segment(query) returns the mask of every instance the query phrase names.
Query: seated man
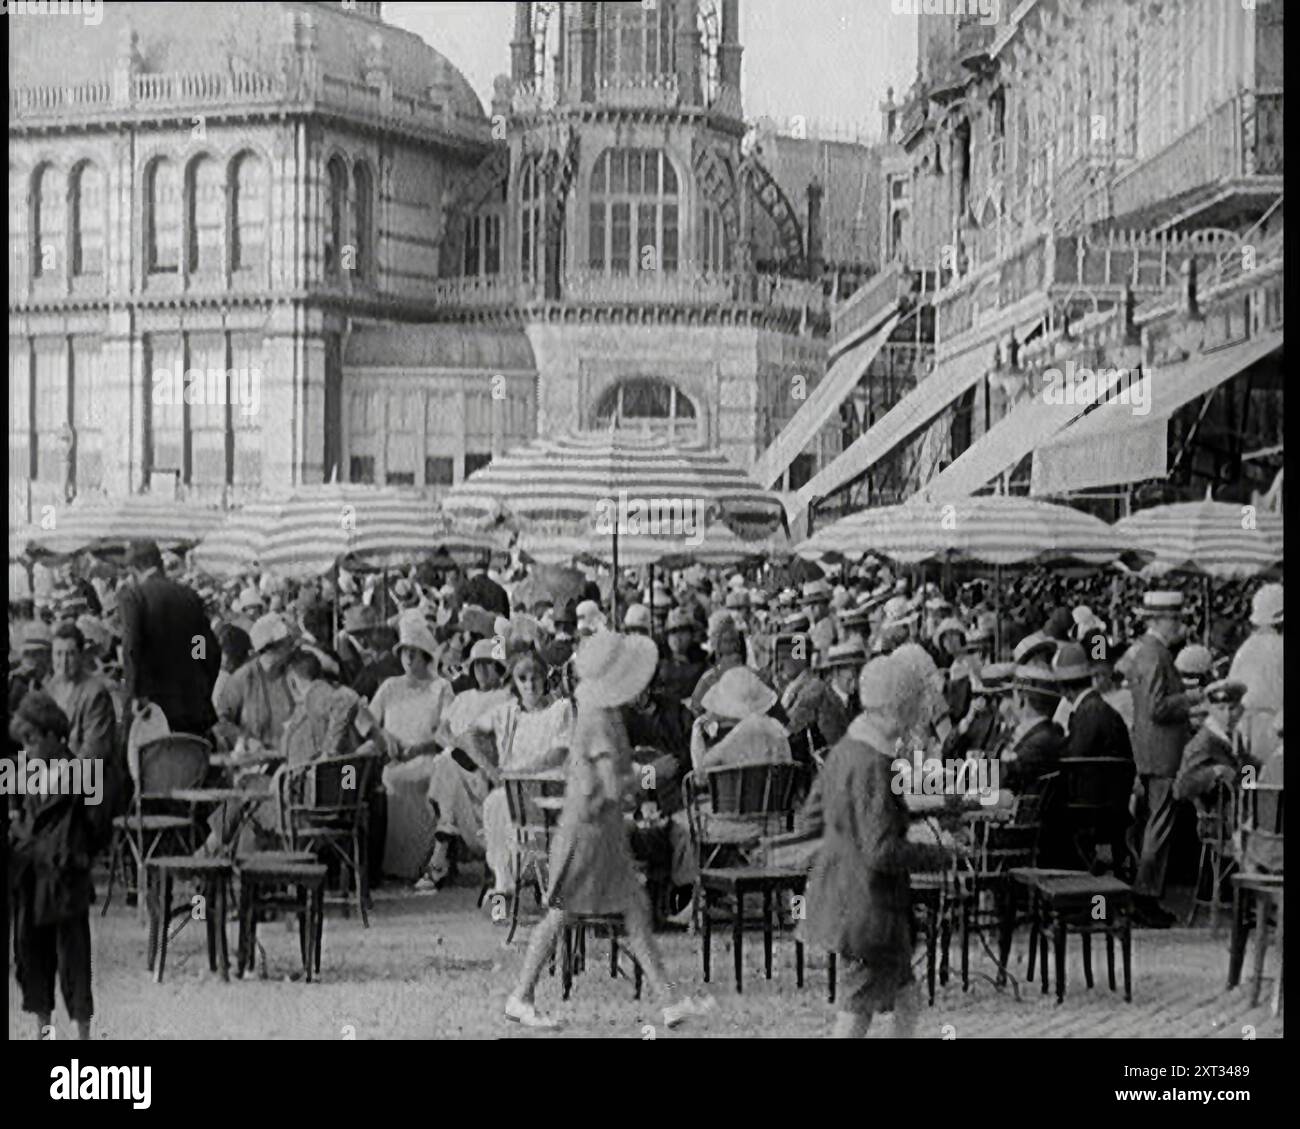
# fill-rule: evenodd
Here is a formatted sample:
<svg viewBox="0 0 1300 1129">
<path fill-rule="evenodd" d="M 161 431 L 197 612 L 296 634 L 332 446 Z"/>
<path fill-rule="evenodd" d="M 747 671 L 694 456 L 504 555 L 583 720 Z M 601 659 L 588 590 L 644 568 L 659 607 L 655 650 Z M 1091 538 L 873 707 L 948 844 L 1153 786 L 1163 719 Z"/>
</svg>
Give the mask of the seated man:
<svg viewBox="0 0 1300 1129">
<path fill-rule="evenodd" d="M 680 781 L 690 767 L 691 714 L 681 702 L 653 692 L 648 686 L 638 698 L 624 706 L 621 711 L 641 781 L 645 799 L 653 799 L 662 814 L 669 815 L 681 809 Z M 650 768 L 648 773 L 640 770 Z"/>
<path fill-rule="evenodd" d="M 1032 663 L 1018 667 L 1015 676 L 1018 723 L 1000 752 L 1001 787 L 1013 793 L 1019 792 L 1042 777 L 1056 770 L 1065 742 L 1065 733 L 1052 719 L 1060 703 L 1059 695 L 1051 691 L 1053 678 L 1050 668 L 1043 663 Z"/>
<path fill-rule="evenodd" d="M 286 667 L 286 681 L 295 709 L 285 724 L 282 740 L 287 765 L 291 768 L 319 758 L 344 756 L 356 750 L 360 742 L 357 723 L 362 698 L 347 686 L 336 686 L 325 680 L 321 660 L 314 649 L 302 649 L 292 655 Z"/>
<path fill-rule="evenodd" d="M 1206 713 L 1202 724 L 1184 748 L 1180 767 L 1173 785 L 1173 795 L 1176 800 L 1194 800 L 1199 808 L 1220 782 L 1233 787 L 1241 767 L 1235 748 L 1237 726 L 1243 713 L 1242 702 L 1246 692 L 1244 683 L 1228 680 L 1212 682 L 1205 690 Z"/>
</svg>

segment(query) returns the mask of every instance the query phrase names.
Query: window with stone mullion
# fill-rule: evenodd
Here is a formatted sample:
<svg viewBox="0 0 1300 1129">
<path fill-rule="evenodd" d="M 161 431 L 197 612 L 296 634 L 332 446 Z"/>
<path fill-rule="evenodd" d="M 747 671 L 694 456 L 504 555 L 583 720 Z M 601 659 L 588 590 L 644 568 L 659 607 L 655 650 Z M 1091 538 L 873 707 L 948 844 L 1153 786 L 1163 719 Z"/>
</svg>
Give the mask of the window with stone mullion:
<svg viewBox="0 0 1300 1129">
<path fill-rule="evenodd" d="M 677 271 L 679 255 L 679 220 L 676 175 L 661 150 L 608 150 L 598 161 L 592 180 L 589 233 L 589 262 L 592 269 L 615 275 L 650 270 Z"/>
</svg>

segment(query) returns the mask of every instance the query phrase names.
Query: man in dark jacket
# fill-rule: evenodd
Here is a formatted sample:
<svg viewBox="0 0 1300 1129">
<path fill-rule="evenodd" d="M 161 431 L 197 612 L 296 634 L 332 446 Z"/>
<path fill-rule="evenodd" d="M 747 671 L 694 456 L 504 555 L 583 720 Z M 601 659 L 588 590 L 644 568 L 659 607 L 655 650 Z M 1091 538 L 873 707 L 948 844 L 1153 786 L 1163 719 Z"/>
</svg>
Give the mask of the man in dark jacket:
<svg viewBox="0 0 1300 1129">
<path fill-rule="evenodd" d="M 1040 678 L 1036 669 L 1028 670 L 1022 668 L 1016 673 L 1016 688 L 1020 720 L 1006 742 L 1000 755 L 1000 787 L 1013 793 L 1020 792 L 1046 775 L 1057 770 L 1065 743 L 1065 734 L 1052 718 L 1060 699 L 1045 688 L 1050 684 L 1050 675 Z"/>
<path fill-rule="evenodd" d="M 489 561 L 485 559 L 479 562 L 477 568 L 471 569 L 467 578 L 459 587 L 457 594 L 460 605 L 480 607 L 496 616 L 509 617 L 510 613 L 509 598 L 503 587 L 487 576 Z"/>
<path fill-rule="evenodd" d="M 1173 786 L 1189 734 L 1189 715 L 1192 706 L 1201 700 L 1202 691 L 1185 689 L 1170 652 L 1184 636 L 1184 610 L 1181 592 L 1150 591 L 1144 594 L 1142 613 L 1148 629 L 1124 657 L 1125 675 L 1133 696 L 1132 742 L 1137 771 L 1134 843 L 1139 860 L 1134 886 L 1138 923 L 1157 928 L 1169 927 L 1175 917 L 1158 904 L 1163 893 L 1175 813 Z"/>
<path fill-rule="evenodd" d="M 119 594 L 119 608 L 123 629 L 123 661 L 126 696 L 138 713 L 151 702 L 160 706 L 173 732 L 204 734 L 217 722 L 211 694 L 221 665 L 221 651 L 199 596 L 189 588 L 165 577 L 157 544 L 150 541 L 136 541 L 129 547 L 128 564 L 133 580 Z"/>
</svg>

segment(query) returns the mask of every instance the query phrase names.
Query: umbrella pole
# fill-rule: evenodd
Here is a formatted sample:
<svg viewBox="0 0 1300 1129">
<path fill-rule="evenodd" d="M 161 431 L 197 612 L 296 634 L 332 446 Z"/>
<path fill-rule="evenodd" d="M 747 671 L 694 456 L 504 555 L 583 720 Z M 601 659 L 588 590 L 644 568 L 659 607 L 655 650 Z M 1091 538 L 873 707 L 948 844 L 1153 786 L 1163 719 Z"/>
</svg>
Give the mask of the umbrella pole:
<svg viewBox="0 0 1300 1129">
<path fill-rule="evenodd" d="M 334 598 L 333 603 L 333 630 L 330 642 L 331 649 L 336 648 L 339 633 L 341 629 L 341 605 L 340 582 L 340 571 L 339 562 L 336 557 L 334 564 L 332 577 Z"/>
<path fill-rule="evenodd" d="M 1000 565 L 995 564 L 994 576 L 995 647 L 994 652 L 996 661 L 1002 661 L 1002 622 Z"/>
<path fill-rule="evenodd" d="M 1202 627 L 1203 643 L 1208 649 L 1210 638 L 1210 612 L 1212 592 L 1212 579 L 1207 573 L 1203 578 L 1203 623 Z"/>
<path fill-rule="evenodd" d="M 654 584 L 654 564 L 652 560 L 648 567 L 648 576 L 649 606 L 653 610 Z M 651 637 L 657 644 L 657 637 L 655 633 L 654 617 L 652 612 L 651 617 Z"/>
<path fill-rule="evenodd" d="M 618 617 L 618 575 L 619 571 L 618 560 L 618 537 L 617 526 L 615 526 L 612 536 L 612 565 L 611 588 L 611 618 L 613 629 L 617 631 Z"/>
</svg>

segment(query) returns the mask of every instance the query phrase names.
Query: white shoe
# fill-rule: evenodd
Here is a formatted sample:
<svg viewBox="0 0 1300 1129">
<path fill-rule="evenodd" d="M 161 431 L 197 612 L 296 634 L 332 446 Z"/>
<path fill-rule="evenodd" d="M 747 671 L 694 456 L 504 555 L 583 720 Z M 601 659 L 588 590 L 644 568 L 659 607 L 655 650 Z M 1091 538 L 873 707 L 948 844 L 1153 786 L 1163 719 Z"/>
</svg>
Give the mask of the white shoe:
<svg viewBox="0 0 1300 1129">
<path fill-rule="evenodd" d="M 687 1018 L 704 1016 L 716 1009 L 716 1001 L 710 994 L 698 997 L 686 997 L 676 1004 L 670 1005 L 663 1009 L 663 1017 L 665 1026 L 670 1029 L 674 1028 L 682 1023 Z"/>
<path fill-rule="evenodd" d="M 554 1029 L 559 1026 L 558 1021 L 548 1016 L 540 1014 L 532 1003 L 526 1003 L 511 994 L 506 1001 L 505 1011 L 507 1018 L 529 1028 Z"/>
</svg>

